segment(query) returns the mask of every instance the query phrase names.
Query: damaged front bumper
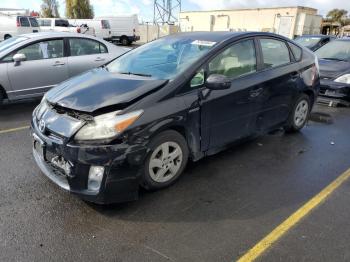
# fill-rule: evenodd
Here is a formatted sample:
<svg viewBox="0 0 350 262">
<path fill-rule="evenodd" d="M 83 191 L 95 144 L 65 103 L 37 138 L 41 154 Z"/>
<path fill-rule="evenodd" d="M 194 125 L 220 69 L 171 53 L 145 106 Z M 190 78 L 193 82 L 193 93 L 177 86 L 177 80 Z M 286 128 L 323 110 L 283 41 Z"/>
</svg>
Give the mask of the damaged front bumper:
<svg viewBox="0 0 350 262">
<path fill-rule="evenodd" d="M 338 83 L 330 79 L 321 79 L 321 81 L 320 90 L 319 95 L 323 97 L 320 99 L 326 100 L 333 101 L 331 100 L 342 102 L 347 105 L 350 103 L 350 85 L 343 83 Z"/>
<path fill-rule="evenodd" d="M 68 141 L 54 134 L 45 134 L 39 130 L 39 128 L 34 116 L 31 123 L 33 140 L 33 156 L 39 168 L 49 179 L 60 187 L 68 191 L 77 195 L 87 201 L 102 204 L 131 201 L 138 199 L 139 181 L 146 151 L 146 147 L 135 145 L 131 146 L 125 143 L 113 145 L 80 145 Z M 91 170 L 99 170 L 101 180 L 97 186 L 91 184 Z"/>
</svg>

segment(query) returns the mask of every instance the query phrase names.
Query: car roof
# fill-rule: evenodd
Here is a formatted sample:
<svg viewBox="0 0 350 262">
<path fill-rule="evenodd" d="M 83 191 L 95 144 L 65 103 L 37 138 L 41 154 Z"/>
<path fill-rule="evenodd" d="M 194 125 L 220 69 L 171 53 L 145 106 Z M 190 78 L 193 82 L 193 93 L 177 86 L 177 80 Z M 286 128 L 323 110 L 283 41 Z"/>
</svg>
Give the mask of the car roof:
<svg viewBox="0 0 350 262">
<path fill-rule="evenodd" d="M 284 37 L 283 36 L 272 33 L 262 32 L 241 32 L 221 31 L 216 31 L 214 32 L 188 32 L 173 34 L 165 37 L 170 38 L 179 38 L 177 39 L 186 38 L 192 38 L 194 39 L 208 41 L 219 42 L 231 39 L 238 37 L 247 36 L 269 36 L 278 37 L 284 39 L 288 39 Z"/>
<path fill-rule="evenodd" d="M 95 38 L 92 36 L 78 33 L 68 32 L 38 32 L 36 33 L 23 34 L 20 36 L 26 37 L 31 39 L 38 38 L 47 38 L 54 37 L 52 38 L 59 37 L 80 37 Z"/>
<path fill-rule="evenodd" d="M 300 37 L 314 37 L 325 38 L 329 37 L 331 38 L 335 38 L 335 36 L 330 35 L 316 34 L 305 34 L 307 35 L 297 36 Z"/>
</svg>

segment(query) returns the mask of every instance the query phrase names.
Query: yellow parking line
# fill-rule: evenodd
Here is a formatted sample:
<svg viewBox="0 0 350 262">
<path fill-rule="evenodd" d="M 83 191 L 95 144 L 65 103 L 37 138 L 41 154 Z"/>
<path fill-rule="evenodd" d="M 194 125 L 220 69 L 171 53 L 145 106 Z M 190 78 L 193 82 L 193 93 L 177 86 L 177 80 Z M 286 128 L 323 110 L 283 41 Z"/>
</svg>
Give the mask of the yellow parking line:
<svg viewBox="0 0 350 262">
<path fill-rule="evenodd" d="M 9 132 L 14 132 L 26 129 L 29 129 L 29 126 L 23 126 L 21 127 L 9 129 L 0 130 L 0 134 L 11 133 Z"/>
<path fill-rule="evenodd" d="M 289 217 L 258 243 L 239 259 L 236 261 L 240 262 L 253 261 L 261 255 L 277 241 L 294 226 L 303 218 L 311 212 L 315 208 L 318 206 L 325 200 L 341 185 L 350 177 L 350 168 L 346 172 L 341 175 L 319 193 L 306 203 Z"/>
</svg>

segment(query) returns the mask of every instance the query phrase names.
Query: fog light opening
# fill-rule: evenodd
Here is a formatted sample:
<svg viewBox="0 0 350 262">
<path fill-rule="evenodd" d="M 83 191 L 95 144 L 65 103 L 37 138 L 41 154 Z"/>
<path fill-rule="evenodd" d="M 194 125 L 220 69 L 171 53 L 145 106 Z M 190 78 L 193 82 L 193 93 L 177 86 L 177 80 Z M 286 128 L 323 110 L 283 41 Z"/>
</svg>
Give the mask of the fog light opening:
<svg viewBox="0 0 350 262">
<path fill-rule="evenodd" d="M 89 171 L 88 182 L 88 189 L 92 191 L 99 191 L 103 177 L 104 173 L 104 167 L 98 166 L 91 166 Z"/>
</svg>

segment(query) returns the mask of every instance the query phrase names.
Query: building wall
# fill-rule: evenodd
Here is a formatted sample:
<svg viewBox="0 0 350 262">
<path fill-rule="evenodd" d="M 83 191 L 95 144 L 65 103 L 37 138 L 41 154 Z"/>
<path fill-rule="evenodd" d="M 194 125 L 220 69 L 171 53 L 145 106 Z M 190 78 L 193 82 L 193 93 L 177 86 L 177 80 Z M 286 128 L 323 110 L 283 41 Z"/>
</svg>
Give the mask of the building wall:
<svg viewBox="0 0 350 262">
<path fill-rule="evenodd" d="M 139 26 L 140 38 L 140 43 L 146 43 L 167 35 L 176 33 L 180 30 L 177 26 L 171 25 L 158 25 L 148 24 L 144 24 Z"/>
<path fill-rule="evenodd" d="M 285 7 L 283 8 L 270 8 L 248 9 L 224 10 L 203 11 L 185 12 L 180 12 L 180 23 L 181 31 L 259 31 L 280 33 L 281 34 L 291 38 L 304 32 L 304 27 L 309 30 L 309 27 L 318 28 L 318 33 L 319 31 L 321 22 L 316 9 L 301 7 Z"/>
</svg>

